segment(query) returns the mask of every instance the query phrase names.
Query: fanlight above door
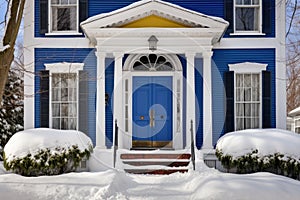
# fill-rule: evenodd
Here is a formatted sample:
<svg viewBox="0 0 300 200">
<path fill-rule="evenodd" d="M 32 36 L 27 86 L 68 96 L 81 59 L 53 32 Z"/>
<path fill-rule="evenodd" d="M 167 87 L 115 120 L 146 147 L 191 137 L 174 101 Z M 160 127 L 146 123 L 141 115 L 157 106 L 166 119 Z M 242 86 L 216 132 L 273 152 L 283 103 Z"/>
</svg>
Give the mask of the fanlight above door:
<svg viewBox="0 0 300 200">
<path fill-rule="evenodd" d="M 134 71 L 174 71 L 174 68 L 169 60 L 164 56 L 162 55 L 150 54 L 148 55 L 144 55 L 142 56 L 134 63 L 133 68 Z"/>
</svg>

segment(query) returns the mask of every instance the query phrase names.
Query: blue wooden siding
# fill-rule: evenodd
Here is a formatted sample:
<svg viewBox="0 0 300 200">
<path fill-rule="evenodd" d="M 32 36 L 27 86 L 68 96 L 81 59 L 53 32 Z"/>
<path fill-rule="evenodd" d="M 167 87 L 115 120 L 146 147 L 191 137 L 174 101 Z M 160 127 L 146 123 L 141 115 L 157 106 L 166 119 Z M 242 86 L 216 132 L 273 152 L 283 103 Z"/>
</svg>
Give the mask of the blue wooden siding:
<svg viewBox="0 0 300 200">
<path fill-rule="evenodd" d="M 184 55 L 178 55 L 178 57 L 180 61 L 182 66 L 183 80 L 183 101 L 182 99 L 183 103 L 182 117 L 182 121 L 183 141 L 183 146 L 185 149 L 186 145 L 190 145 L 188 144 L 186 144 L 186 133 L 187 129 L 186 125 L 185 121 L 186 123 L 186 71 L 187 73 L 186 66 L 186 59 Z"/>
<path fill-rule="evenodd" d="M 92 140 L 95 146 L 96 136 L 96 91 L 96 58 L 94 49 L 87 48 L 85 49 L 74 49 L 66 48 L 62 49 L 54 48 L 35 48 L 35 71 L 37 75 L 40 70 L 44 70 L 45 68 L 44 64 L 46 63 L 69 62 L 84 63 L 84 70 L 88 72 L 89 79 L 88 84 L 89 91 L 88 102 L 88 110 L 89 120 L 88 122 L 89 132 L 87 133 Z M 40 97 L 39 93 L 40 87 L 40 80 L 38 76 L 35 76 L 35 127 L 40 127 L 40 102 L 39 104 Z"/>
<path fill-rule="evenodd" d="M 224 135 L 223 126 L 224 122 L 225 104 L 225 97 L 223 81 L 224 76 L 224 72 L 229 71 L 228 64 L 232 64 L 244 62 L 250 62 L 263 63 L 268 64 L 267 70 L 271 71 L 272 83 L 272 92 L 271 113 L 272 117 L 271 122 L 271 127 L 276 127 L 276 86 L 275 81 L 276 83 L 275 58 L 275 49 L 215 49 L 214 52 L 212 66 L 212 92 L 213 122 L 213 145 L 215 145 L 220 136 Z"/>
<path fill-rule="evenodd" d="M 188 9 L 190 9 L 201 13 L 218 17 L 224 18 L 224 0 L 187 0 L 189 1 L 181 0 L 165 0 L 168 2 L 176 4 Z M 121 8 L 130 4 L 137 1 L 133 0 L 122 0 L 118 1 L 104 0 L 98 1 L 100 0 L 89 0 L 88 16 L 90 17 L 102 13 L 106 13 Z M 44 37 L 44 35 L 39 33 L 40 22 L 39 18 L 40 14 L 39 0 L 35 0 L 35 37 Z M 270 10 L 272 19 L 272 33 L 267 35 L 267 37 L 275 37 L 275 1 L 271 1 L 272 9 Z M 232 37 L 241 37 L 239 36 L 229 36 Z M 64 36 L 67 37 L 75 37 L 73 36 Z M 54 37 L 59 37 L 58 35 Z M 55 36 L 50 36 L 53 37 Z M 260 36 L 263 37 L 265 36 Z"/>
<path fill-rule="evenodd" d="M 113 124 L 114 126 L 113 119 L 113 100 L 114 80 L 114 58 L 106 58 L 105 63 L 106 68 L 105 73 L 105 91 L 109 96 L 109 101 L 107 107 L 106 105 L 105 114 L 106 119 L 105 123 L 106 135 L 106 140 L 105 142 L 107 147 L 109 148 L 112 146 L 113 142 Z"/>
<path fill-rule="evenodd" d="M 196 145 L 199 150 L 202 147 L 203 143 L 203 75 L 203 59 L 201 58 L 196 58 L 195 61 L 195 83 L 196 103 Z"/>
<path fill-rule="evenodd" d="M 224 0 L 171 0 L 166 0 L 164 1 L 169 2 L 183 7 L 189 9 L 209 15 L 213 15 L 215 16 L 222 17 L 225 15 L 223 14 L 224 10 L 223 6 L 224 4 Z M 118 1 L 104 0 L 100 1 L 94 0 L 90 0 L 89 3 L 89 16 L 93 16 L 102 13 L 106 13 L 126 6 L 132 3 L 137 2 L 136 0 L 122 0 Z"/>
<path fill-rule="evenodd" d="M 196 103 L 196 123 L 196 130 L 194 130 L 194 134 L 196 134 L 196 139 L 195 143 L 197 148 L 199 149 L 202 147 L 203 141 L 203 80 L 202 76 L 203 70 L 203 60 L 200 58 L 196 58 L 195 61 L 195 81 Z M 180 55 L 179 58 L 181 62 L 183 71 L 183 111 L 182 115 L 183 131 L 183 147 L 188 146 L 191 144 L 186 144 L 186 135 L 187 131 L 190 131 L 190 127 L 186 127 L 186 71 L 187 73 L 186 64 L 186 59 L 184 55 Z"/>
</svg>

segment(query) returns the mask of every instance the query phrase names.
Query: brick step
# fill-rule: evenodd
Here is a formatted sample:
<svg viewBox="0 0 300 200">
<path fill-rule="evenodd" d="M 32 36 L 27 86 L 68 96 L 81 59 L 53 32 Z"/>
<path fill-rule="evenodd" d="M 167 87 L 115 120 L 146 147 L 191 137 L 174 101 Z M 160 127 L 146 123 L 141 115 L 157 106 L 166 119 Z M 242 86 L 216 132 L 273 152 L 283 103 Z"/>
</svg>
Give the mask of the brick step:
<svg viewBox="0 0 300 200">
<path fill-rule="evenodd" d="M 133 174 L 145 174 L 162 175 L 167 175 L 178 172 L 183 173 L 188 172 L 188 169 L 125 169 L 124 168 L 125 172 Z"/>
<path fill-rule="evenodd" d="M 164 154 L 158 153 L 156 154 L 121 154 L 121 159 L 129 160 L 130 159 L 190 159 L 191 155 L 189 154 Z"/>
<path fill-rule="evenodd" d="M 157 165 L 173 167 L 180 167 L 187 166 L 189 165 L 189 161 L 183 161 L 185 162 L 177 161 L 124 161 L 123 159 L 123 163 L 128 165 L 135 166 L 146 166 Z"/>
<path fill-rule="evenodd" d="M 120 157 L 124 166 L 123 167 L 125 172 L 135 174 L 149 174 L 166 175 L 178 172 L 184 173 L 188 171 L 188 166 L 190 163 L 191 154 L 187 153 L 180 153 L 176 152 L 164 153 L 158 152 L 160 153 L 152 153 L 146 152 L 148 153 L 133 152 L 135 153 L 124 153 L 120 155 Z"/>
</svg>

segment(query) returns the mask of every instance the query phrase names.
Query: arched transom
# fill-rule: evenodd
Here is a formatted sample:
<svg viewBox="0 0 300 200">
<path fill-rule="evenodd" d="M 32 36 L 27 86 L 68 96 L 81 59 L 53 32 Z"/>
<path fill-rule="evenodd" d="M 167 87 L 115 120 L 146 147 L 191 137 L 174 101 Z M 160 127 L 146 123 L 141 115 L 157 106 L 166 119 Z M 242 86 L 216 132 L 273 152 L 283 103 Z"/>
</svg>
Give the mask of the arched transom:
<svg viewBox="0 0 300 200">
<path fill-rule="evenodd" d="M 149 54 L 147 55 L 143 55 L 137 58 L 137 59 L 134 63 L 132 69 L 134 71 L 174 71 L 174 67 L 169 59 L 163 55 Z"/>
</svg>

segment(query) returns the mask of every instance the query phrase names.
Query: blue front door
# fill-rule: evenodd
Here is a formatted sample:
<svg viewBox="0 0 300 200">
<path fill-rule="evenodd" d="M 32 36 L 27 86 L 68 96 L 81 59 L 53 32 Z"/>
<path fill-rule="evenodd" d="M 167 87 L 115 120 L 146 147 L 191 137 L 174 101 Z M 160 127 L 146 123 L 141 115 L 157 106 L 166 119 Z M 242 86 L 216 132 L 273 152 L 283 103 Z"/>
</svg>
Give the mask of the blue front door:
<svg viewBox="0 0 300 200">
<path fill-rule="evenodd" d="M 133 77 L 133 103 L 132 107 L 133 127 L 133 134 L 132 138 L 133 142 L 133 147 L 149 147 L 153 148 L 172 147 L 172 137 L 173 127 L 172 122 L 173 116 L 172 107 L 173 103 L 172 96 L 172 77 L 146 77 Z"/>
</svg>

